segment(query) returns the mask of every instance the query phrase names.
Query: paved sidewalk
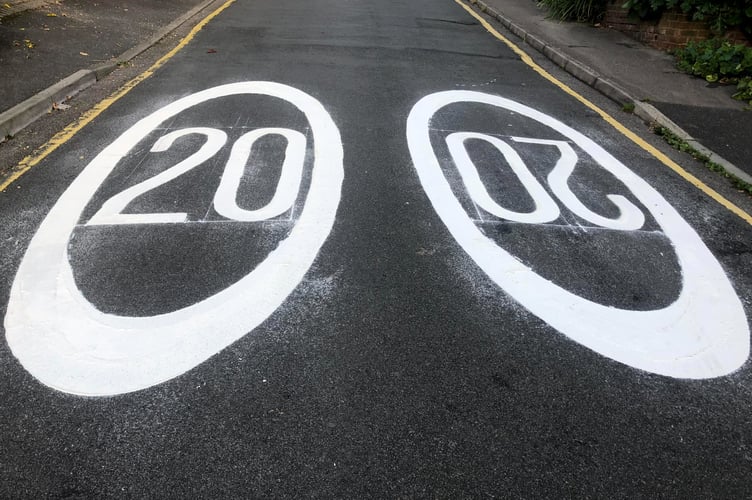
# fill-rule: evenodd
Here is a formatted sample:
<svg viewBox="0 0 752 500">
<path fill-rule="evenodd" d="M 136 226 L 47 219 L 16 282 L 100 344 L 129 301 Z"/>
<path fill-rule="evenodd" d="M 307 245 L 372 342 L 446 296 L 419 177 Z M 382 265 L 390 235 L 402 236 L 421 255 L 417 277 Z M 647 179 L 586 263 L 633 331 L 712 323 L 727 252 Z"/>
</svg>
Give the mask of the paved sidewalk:
<svg viewBox="0 0 752 500">
<path fill-rule="evenodd" d="M 529 46 L 541 51 L 548 57 L 577 77 L 620 102 L 635 102 L 640 117 L 651 120 L 667 118 L 696 141 L 691 143 L 704 153 L 713 152 L 712 159 L 728 168 L 735 166 L 743 172 L 735 172 L 749 182 L 752 171 L 752 111 L 744 110 L 744 104 L 731 98 L 733 87 L 714 87 L 702 80 L 679 72 L 675 67 L 674 58 L 666 53 L 647 47 L 619 32 L 578 23 L 563 23 L 546 18 L 546 13 L 532 0 L 470 0 L 496 17 L 516 35 L 526 39 Z"/>
<path fill-rule="evenodd" d="M 0 5 L 0 19 L 15 14 L 38 7 L 42 6 L 50 2 L 46 0 L 4 0 Z"/>
<path fill-rule="evenodd" d="M 12 135 L 66 97 L 89 85 L 116 67 L 117 62 L 128 60 L 137 54 L 139 45 L 155 43 L 161 32 L 176 20 L 198 6 L 205 4 L 207 0 L 124 0 L 116 2 L 92 0 L 23 1 L 14 0 L 10 2 L 0 1 L 3 8 L 0 14 L 0 119 L 1 136 Z M 14 108 L 28 99 L 35 100 L 35 107 Z M 1 114 L 13 108 L 13 112 Z"/>
</svg>

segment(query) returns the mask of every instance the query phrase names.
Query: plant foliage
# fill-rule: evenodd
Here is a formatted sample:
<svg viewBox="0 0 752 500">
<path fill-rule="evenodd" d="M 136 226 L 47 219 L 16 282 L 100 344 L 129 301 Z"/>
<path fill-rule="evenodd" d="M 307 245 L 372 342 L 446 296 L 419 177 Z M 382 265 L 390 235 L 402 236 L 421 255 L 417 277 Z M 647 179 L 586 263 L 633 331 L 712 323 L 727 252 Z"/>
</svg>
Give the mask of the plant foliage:
<svg viewBox="0 0 752 500">
<path fill-rule="evenodd" d="M 731 44 L 728 40 L 716 39 L 703 41 L 689 42 L 686 47 L 675 52 L 678 59 L 678 68 L 683 71 L 698 76 L 704 77 L 709 81 L 716 81 L 720 78 L 732 78 L 752 75 L 752 48 L 739 44 Z"/>
<path fill-rule="evenodd" d="M 737 93 L 732 96 L 737 99 L 747 101 L 752 106 L 752 48 L 739 44 L 731 44 L 728 40 L 715 39 L 697 42 L 690 42 L 686 47 L 675 52 L 677 59 L 677 67 L 682 71 L 704 78 L 710 82 L 737 83 Z"/>
<path fill-rule="evenodd" d="M 748 76 L 739 79 L 737 86 L 737 92 L 732 96 L 736 99 L 741 100 L 748 102 L 749 106 L 752 107 L 752 77 Z"/>
<path fill-rule="evenodd" d="M 563 21 L 596 22 L 602 18 L 605 12 L 607 4 L 607 0 L 540 0 L 539 5 L 546 7 L 550 13 L 550 17 Z"/>
<path fill-rule="evenodd" d="M 665 11 L 677 8 L 694 20 L 705 21 L 711 30 L 719 34 L 723 34 L 730 28 L 739 27 L 748 37 L 752 37 L 752 0 L 627 0 L 624 6 L 630 13 L 638 16 L 642 19 L 649 19 L 658 18 Z"/>
<path fill-rule="evenodd" d="M 654 129 L 655 134 L 662 136 L 668 144 L 678 150 L 689 154 L 699 161 L 703 162 L 709 170 L 719 173 L 730 181 L 733 186 L 741 191 L 745 192 L 752 196 L 752 185 L 737 177 L 726 170 L 723 166 L 712 161 L 706 156 L 696 150 L 688 143 L 674 134 L 667 128 L 659 126 Z"/>
</svg>

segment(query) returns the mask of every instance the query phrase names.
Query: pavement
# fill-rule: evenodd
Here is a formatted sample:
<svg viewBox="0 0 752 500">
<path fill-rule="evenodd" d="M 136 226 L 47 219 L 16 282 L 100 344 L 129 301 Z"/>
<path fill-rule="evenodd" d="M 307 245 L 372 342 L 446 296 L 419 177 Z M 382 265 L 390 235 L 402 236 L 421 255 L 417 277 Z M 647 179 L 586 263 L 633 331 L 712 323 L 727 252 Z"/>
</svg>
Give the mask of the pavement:
<svg viewBox="0 0 752 500">
<path fill-rule="evenodd" d="M 680 72 L 676 69 L 674 58 L 667 53 L 650 48 L 619 32 L 604 27 L 597 27 L 580 23 L 563 23 L 547 18 L 545 11 L 538 8 L 534 0 L 470 0 L 479 8 L 498 20 L 510 31 L 570 73 L 618 102 L 634 104 L 636 114 L 649 123 L 656 123 L 667 128 L 727 170 L 747 182 L 752 182 L 752 114 L 744 104 L 731 98 L 734 91 L 732 86 L 719 86 Z"/>
<path fill-rule="evenodd" d="M 74 95 L 129 61 L 164 37 L 168 33 L 211 2 L 206 0 L 170 0 L 155 2 L 144 0 L 131 0 L 116 3 L 87 0 L 42 1 L 12 1 L 3 4 L 0 17 L 0 137 L 12 136 L 32 122 L 62 104 Z"/>
<path fill-rule="evenodd" d="M 744 104 L 730 98 L 733 88 L 716 86 L 679 72 L 672 56 L 646 46 L 614 30 L 577 23 L 562 23 L 547 18 L 534 0 L 470 0 L 476 7 L 498 20 L 517 37 L 576 77 L 619 103 L 634 103 L 636 114 L 647 122 L 662 125 L 741 179 L 752 184 L 752 113 L 744 109 Z M 172 0 L 157 2 L 138 0 L 117 3 L 74 0 L 43 2 L 36 0 L 17 0 L 5 3 L 0 12 L 0 96 L 0 137 L 11 136 L 55 107 L 155 43 L 178 24 L 186 20 L 190 9 L 198 10 L 209 2 L 198 0 Z"/>
</svg>

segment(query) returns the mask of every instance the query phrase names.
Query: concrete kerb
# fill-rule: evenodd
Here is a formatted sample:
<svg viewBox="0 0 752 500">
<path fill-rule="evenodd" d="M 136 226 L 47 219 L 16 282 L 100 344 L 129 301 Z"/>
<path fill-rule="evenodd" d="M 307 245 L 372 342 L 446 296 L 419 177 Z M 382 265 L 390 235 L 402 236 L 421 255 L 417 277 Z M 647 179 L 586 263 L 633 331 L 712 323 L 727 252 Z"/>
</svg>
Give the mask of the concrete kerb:
<svg viewBox="0 0 752 500">
<path fill-rule="evenodd" d="M 160 41 L 173 31 L 217 0 L 205 0 L 198 5 L 165 27 L 161 29 L 146 41 L 128 50 L 113 60 L 99 64 L 88 69 L 80 70 L 15 106 L 0 114 L 0 142 L 14 135 L 33 122 L 53 110 L 55 105 L 65 102 L 81 91 L 107 76 L 121 64 L 130 61 Z"/>
<path fill-rule="evenodd" d="M 653 106 L 634 98 L 627 92 L 614 83 L 604 78 L 581 62 L 562 52 L 537 36 L 528 32 L 498 11 L 481 0 L 467 0 L 482 12 L 497 20 L 500 24 L 517 36 L 534 49 L 539 52 L 573 76 L 621 105 L 632 104 L 636 115 L 648 124 L 656 124 L 666 128 L 673 134 L 686 142 L 699 153 L 707 157 L 713 162 L 723 167 L 728 172 L 748 184 L 752 184 L 752 177 L 748 174 L 708 148 L 704 146 Z"/>
<path fill-rule="evenodd" d="M 633 104 L 637 101 L 628 93 L 616 84 L 605 78 L 598 76 L 592 86 L 592 87 L 621 105 Z"/>
<path fill-rule="evenodd" d="M 69 99 L 80 91 L 96 82 L 96 74 L 90 70 L 80 70 L 19 104 L 0 114 L 0 141 L 15 134 L 43 115 L 52 110 L 55 105 Z"/>
<path fill-rule="evenodd" d="M 696 151 L 702 155 L 706 156 L 712 162 L 722 166 L 727 172 L 742 180 L 752 185 L 752 177 L 727 160 L 700 143 L 689 134 L 649 103 L 636 101 L 635 106 L 634 113 L 643 120 L 648 123 L 655 124 L 668 129 L 671 133 L 687 143 Z"/>
</svg>

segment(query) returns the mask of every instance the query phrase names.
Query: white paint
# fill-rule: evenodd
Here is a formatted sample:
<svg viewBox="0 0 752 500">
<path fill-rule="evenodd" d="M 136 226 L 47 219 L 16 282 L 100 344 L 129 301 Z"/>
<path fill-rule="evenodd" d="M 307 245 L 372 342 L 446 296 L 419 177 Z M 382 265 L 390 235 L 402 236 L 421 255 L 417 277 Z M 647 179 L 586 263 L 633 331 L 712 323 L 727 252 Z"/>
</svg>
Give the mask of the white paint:
<svg viewBox="0 0 752 500">
<path fill-rule="evenodd" d="M 277 309 L 304 276 L 332 228 L 340 198 L 343 175 L 343 153 L 339 131 L 322 105 L 314 98 L 289 86 L 271 82 L 242 82 L 211 88 L 177 100 L 136 123 L 92 160 L 55 204 L 31 241 L 12 287 L 5 322 L 6 338 L 14 354 L 28 371 L 46 385 L 65 392 L 87 395 L 110 395 L 143 389 L 175 377 L 194 367 L 255 328 Z M 298 219 L 287 238 L 249 274 L 220 292 L 195 304 L 173 312 L 149 317 L 127 317 L 104 313 L 94 308 L 77 289 L 67 255 L 68 241 L 86 205 L 123 156 L 160 124 L 190 107 L 221 97 L 244 94 L 269 96 L 287 101 L 302 111 L 310 124 L 314 146 L 314 159 L 310 189 Z"/>
<path fill-rule="evenodd" d="M 457 132 L 447 136 L 446 141 L 451 155 L 460 173 L 468 192 L 477 205 L 497 217 L 523 223 L 540 223 L 551 222 L 559 217 L 560 211 L 556 203 L 539 183 L 513 148 L 499 138 L 479 133 Z M 534 201 L 535 209 L 529 213 L 522 213 L 509 210 L 500 206 L 490 197 L 480 177 L 477 169 L 466 149 L 465 142 L 472 139 L 486 141 L 500 151 L 520 181 Z"/>
<path fill-rule="evenodd" d="M 122 214 L 121 212 L 137 197 L 182 175 L 211 158 L 222 149 L 227 140 L 227 134 L 220 130 L 209 128 L 197 127 L 173 131 L 162 137 L 151 147 L 151 152 L 166 152 L 178 138 L 193 134 L 201 134 L 206 136 L 207 140 L 198 151 L 182 161 L 157 175 L 131 187 L 117 194 L 105 202 L 100 209 L 89 221 L 86 225 L 158 223 L 178 223 L 187 221 L 187 213 Z"/>
<path fill-rule="evenodd" d="M 577 154 L 567 142 L 561 141 L 513 137 L 515 142 L 556 146 L 559 150 L 561 156 L 547 178 L 549 185 L 554 193 L 572 212 L 589 222 L 607 228 L 621 230 L 637 230 L 643 227 L 645 220 L 644 213 L 637 207 L 624 197 L 620 195 L 610 194 L 606 196 L 619 208 L 620 216 L 615 219 L 606 218 L 588 209 L 574 194 L 568 186 L 568 180 L 573 173 L 578 159 Z"/>
<path fill-rule="evenodd" d="M 417 173 L 435 209 L 454 237 L 490 278 L 532 312 L 556 329 L 592 350 L 633 367 L 672 377 L 700 379 L 725 375 L 739 368 L 749 356 L 749 328 L 742 306 L 721 266 L 696 233 L 657 191 L 590 139 L 559 121 L 534 109 L 505 98 L 472 91 L 448 91 L 428 95 L 415 105 L 407 120 L 407 140 Z M 549 127 L 575 143 L 601 166 L 620 180 L 653 216 L 673 245 L 683 275 L 683 288 L 676 301 L 663 309 L 648 311 L 629 311 L 606 306 L 582 298 L 543 278 L 484 235 L 475 225 L 455 196 L 443 173 L 430 141 L 430 123 L 433 116 L 446 105 L 462 102 L 480 103 L 515 112 Z M 564 191 L 561 185 L 569 175 L 563 166 L 553 180 L 559 197 Z M 621 213 L 629 209 L 620 204 Z"/>
<path fill-rule="evenodd" d="M 294 130 L 278 128 L 265 128 L 251 131 L 240 137 L 234 144 L 219 186 L 214 197 L 214 207 L 219 214 L 231 219 L 248 222 L 265 220 L 282 214 L 291 209 L 297 197 L 302 179 L 306 147 L 306 140 L 304 135 Z M 264 136 L 273 134 L 280 135 L 286 138 L 287 144 L 279 181 L 274 195 L 269 203 L 263 207 L 255 210 L 246 210 L 239 207 L 236 200 L 237 192 L 253 146 L 257 140 Z"/>
</svg>

